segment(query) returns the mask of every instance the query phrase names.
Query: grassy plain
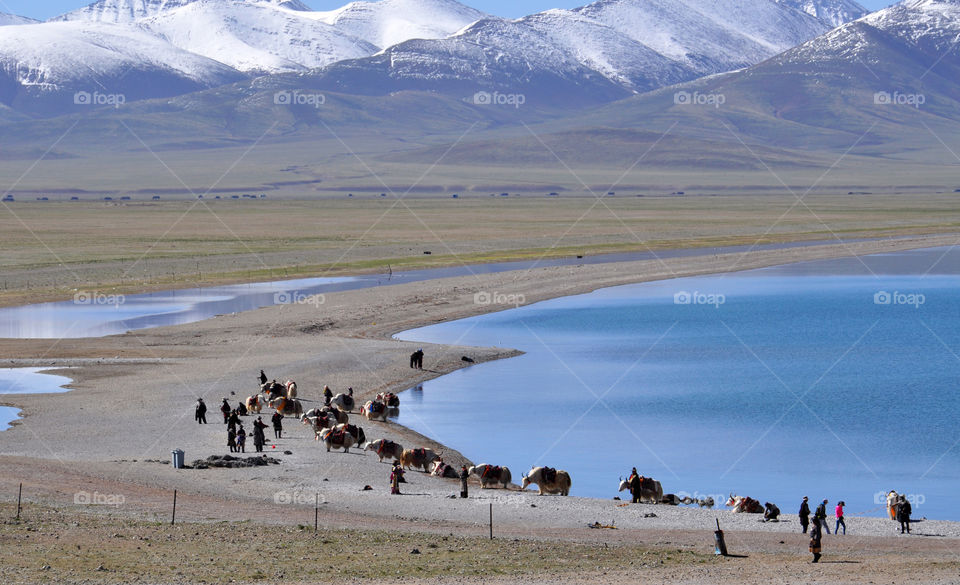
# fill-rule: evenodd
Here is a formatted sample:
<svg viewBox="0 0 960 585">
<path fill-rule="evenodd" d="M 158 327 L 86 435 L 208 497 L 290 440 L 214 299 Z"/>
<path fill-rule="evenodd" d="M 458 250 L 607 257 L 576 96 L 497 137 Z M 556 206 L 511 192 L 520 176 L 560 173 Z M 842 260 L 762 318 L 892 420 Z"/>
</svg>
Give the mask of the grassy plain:
<svg viewBox="0 0 960 585">
<path fill-rule="evenodd" d="M 958 194 L 810 195 L 804 198 L 771 194 L 661 197 L 490 196 L 383 198 L 370 196 L 293 199 L 83 201 L 15 202 L 0 206 L 0 269 L 3 304 L 69 296 L 76 290 L 143 290 L 208 283 L 347 274 L 472 263 L 603 253 L 796 241 L 957 232 L 960 221 Z"/>
</svg>

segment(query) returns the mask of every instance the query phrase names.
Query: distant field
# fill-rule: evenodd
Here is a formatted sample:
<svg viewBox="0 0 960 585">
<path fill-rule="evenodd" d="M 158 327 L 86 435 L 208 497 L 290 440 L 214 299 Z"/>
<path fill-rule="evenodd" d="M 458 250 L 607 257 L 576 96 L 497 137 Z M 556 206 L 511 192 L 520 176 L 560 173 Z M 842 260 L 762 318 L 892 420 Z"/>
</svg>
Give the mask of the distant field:
<svg viewBox="0 0 960 585">
<path fill-rule="evenodd" d="M 1 302 L 7 304 L 73 295 L 75 289 L 139 290 L 207 283 L 331 275 L 418 267 L 633 250 L 699 247 L 784 241 L 956 232 L 960 227 L 960 211 L 955 194 L 932 195 L 810 196 L 799 205 L 793 197 L 776 196 L 578 197 L 487 197 L 386 199 L 366 197 L 313 200 L 195 200 L 144 202 L 15 202 L 0 207 Z"/>
</svg>

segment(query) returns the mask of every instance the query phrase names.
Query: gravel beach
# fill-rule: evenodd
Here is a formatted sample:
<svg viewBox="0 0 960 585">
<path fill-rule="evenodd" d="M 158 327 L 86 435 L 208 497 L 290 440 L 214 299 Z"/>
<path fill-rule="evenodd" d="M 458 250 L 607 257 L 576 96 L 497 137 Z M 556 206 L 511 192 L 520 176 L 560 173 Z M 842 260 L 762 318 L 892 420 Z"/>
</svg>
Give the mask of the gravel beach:
<svg viewBox="0 0 960 585">
<path fill-rule="evenodd" d="M 791 502 L 778 502 L 785 515 L 783 523 L 762 523 L 758 515 L 734 514 L 717 502 L 716 509 L 626 504 L 615 499 L 615 484 L 608 499 L 538 497 L 534 491 L 472 489 L 469 500 L 458 499 L 458 482 L 409 470 L 403 496 L 389 496 L 390 463 L 358 449 L 328 453 L 313 437 L 313 431 L 292 417 L 284 419 L 284 437 L 276 440 L 268 427 L 266 453 L 280 464 L 238 469 L 171 469 L 170 450 L 184 449 L 187 462 L 227 453 L 225 427 L 217 409 L 223 396 L 235 405 L 257 390 L 255 378 L 262 367 L 270 378 L 296 380 L 306 409 L 321 403 L 324 384 L 337 393 L 353 387 L 359 404 L 381 391 L 398 392 L 465 366 L 464 355 L 479 363 L 518 355 L 512 348 L 427 345 L 423 371 L 409 368 L 408 356 L 418 345 L 390 337 L 401 330 L 499 309 L 474 303 L 474 295 L 485 290 L 524 296 L 528 303 L 620 284 L 754 268 L 807 260 L 956 244 L 956 237 L 939 236 L 642 262 L 559 267 L 461 277 L 330 294 L 322 302 L 276 306 L 180 326 L 152 329 L 104 338 L 69 340 L 0 340 L 0 366 L 65 368 L 73 391 L 58 395 L 3 395 L 1 403 L 22 409 L 22 419 L 0 435 L 0 502 L 15 502 L 19 482 L 27 502 L 144 519 L 166 517 L 173 489 L 178 490 L 178 521 L 205 523 L 245 519 L 266 525 L 312 524 L 317 500 L 321 526 L 482 537 L 487 533 L 491 503 L 497 538 L 621 546 L 627 543 L 712 553 L 713 531 L 719 518 L 731 552 L 749 557 L 706 565 L 648 567 L 647 578 L 674 583 L 864 582 L 959 582 L 960 524 L 929 519 L 915 525 L 915 535 L 901 537 L 892 520 L 848 517 L 848 536 L 825 536 L 824 564 L 812 570 Z M 365 421 L 355 410 L 350 422 L 364 427 L 368 441 L 386 437 L 409 447 L 427 446 L 443 453 L 444 461 L 457 466 L 468 461 L 459 453 L 392 422 Z M 613 574 L 559 571 L 553 582 L 609 582 Z M 199 396 L 208 404 L 207 425 L 196 425 L 192 411 Z M 118 505 L 90 505 L 91 494 L 122 496 Z M 516 582 L 522 578 L 497 576 L 482 582 Z M 5 574 L 14 582 L 31 582 L 24 574 Z M 618 579 L 640 578 L 626 566 Z M 527 469 L 513 469 L 515 483 Z M 243 457 L 254 457 L 251 440 Z M 254 418 L 242 419 L 249 433 Z M 272 409 L 263 410 L 268 425 Z M 616 528 L 588 528 L 592 523 Z"/>
</svg>

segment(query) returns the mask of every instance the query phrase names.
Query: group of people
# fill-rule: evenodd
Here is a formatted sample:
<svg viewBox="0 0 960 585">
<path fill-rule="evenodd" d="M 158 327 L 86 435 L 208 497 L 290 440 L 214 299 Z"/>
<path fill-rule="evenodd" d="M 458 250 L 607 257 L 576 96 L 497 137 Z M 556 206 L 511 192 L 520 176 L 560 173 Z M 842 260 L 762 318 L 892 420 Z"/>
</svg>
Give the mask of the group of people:
<svg viewBox="0 0 960 585">
<path fill-rule="evenodd" d="M 807 533 L 809 527 L 810 541 L 809 549 L 813 556 L 812 562 L 817 563 L 821 557 L 822 543 L 822 532 L 830 533 L 826 510 L 829 501 L 825 499 L 817 506 L 811 521 L 808 497 L 804 496 L 798 513 L 803 534 Z M 912 505 L 904 495 L 891 491 L 887 497 L 887 501 L 890 518 L 900 522 L 901 534 L 910 533 L 910 518 L 912 511 Z M 845 502 L 840 500 L 835 509 L 835 521 L 834 534 L 840 534 L 841 527 L 845 536 L 846 530 L 844 512 Z"/>
<path fill-rule="evenodd" d="M 813 514 L 812 521 L 810 517 L 809 498 L 804 495 L 798 514 L 803 534 L 809 533 L 810 537 L 809 550 L 813 555 L 812 563 L 817 563 L 821 558 L 823 530 L 830 534 L 829 526 L 827 518 L 827 506 L 829 502 L 826 498 L 818 505 Z M 844 512 L 845 502 L 840 501 L 835 508 L 835 525 L 834 534 L 838 534 L 842 526 L 844 536 L 846 531 Z"/>
<path fill-rule="evenodd" d="M 248 435 L 239 417 L 248 415 L 247 407 L 241 401 L 236 408 L 230 406 L 228 399 L 224 396 L 220 408 L 224 423 L 227 427 L 227 446 L 231 452 L 245 453 L 246 442 Z M 256 452 L 262 452 L 266 442 L 265 430 L 268 425 L 262 420 L 262 416 L 258 416 L 254 422 L 252 436 Z M 206 417 L 207 407 L 202 397 L 197 400 L 195 408 L 195 420 L 200 424 L 207 424 Z M 275 412 L 271 418 L 276 440 L 282 437 L 282 423 L 284 416 L 279 412 Z M 262 381 L 266 379 L 265 373 L 261 370 L 259 378 Z"/>
<path fill-rule="evenodd" d="M 240 412 L 235 409 L 225 415 L 225 423 L 227 427 L 227 445 L 231 452 L 245 453 L 245 446 L 247 434 L 240 419 Z M 266 443 L 265 430 L 268 426 L 259 415 L 253 423 L 254 429 L 252 435 L 256 452 L 262 452 Z M 270 419 L 277 439 L 282 437 L 282 421 L 284 417 L 280 412 L 275 412 Z M 227 401 L 224 397 L 224 405 L 227 405 Z"/>
</svg>

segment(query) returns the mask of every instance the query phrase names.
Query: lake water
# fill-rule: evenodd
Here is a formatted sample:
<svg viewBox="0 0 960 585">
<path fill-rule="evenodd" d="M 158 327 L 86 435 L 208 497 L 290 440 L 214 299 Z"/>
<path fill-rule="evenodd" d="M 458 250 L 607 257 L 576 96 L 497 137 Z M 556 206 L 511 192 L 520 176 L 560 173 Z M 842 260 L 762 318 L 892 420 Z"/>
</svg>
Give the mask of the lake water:
<svg viewBox="0 0 960 585">
<path fill-rule="evenodd" d="M 848 515 L 883 515 L 881 495 L 892 489 L 912 496 L 915 517 L 960 520 L 956 488 L 960 483 L 960 250 L 933 249 L 861 258 L 814 262 L 737 273 L 622 286 L 405 332 L 397 337 L 425 342 L 518 348 L 527 353 L 520 357 L 468 367 L 403 393 L 400 422 L 457 449 L 474 461 L 508 465 L 517 479 L 535 464 L 568 469 L 573 479 L 572 495 L 611 498 L 631 467 L 662 481 L 665 492 L 719 498 L 733 492 L 778 504 L 785 513 L 794 514 L 804 494 L 813 502 L 846 500 Z"/>
<path fill-rule="evenodd" d="M 46 370 L 42 368 L 32 367 L 28 368 L 0 368 L 0 395 L 11 394 L 57 393 L 70 391 L 65 386 L 72 381 L 69 377 L 42 373 Z M 6 430 L 12 421 L 18 418 L 19 409 L 10 407 L 0 406 L 0 431 Z"/>
<path fill-rule="evenodd" d="M 754 249 L 759 250 L 804 247 L 836 242 L 812 241 L 718 248 L 704 248 L 595 255 L 584 258 L 573 257 L 457 266 L 338 278 L 310 278 L 168 291 L 131 295 L 114 295 L 91 291 L 78 291 L 73 300 L 0 308 L 0 338 L 77 338 L 106 336 L 155 327 L 192 323 L 223 314 L 242 312 L 279 304 L 302 303 L 317 303 L 323 294 L 358 289 L 407 283 L 447 277 L 530 269 L 547 266 L 604 263 L 729 253 Z"/>
</svg>

